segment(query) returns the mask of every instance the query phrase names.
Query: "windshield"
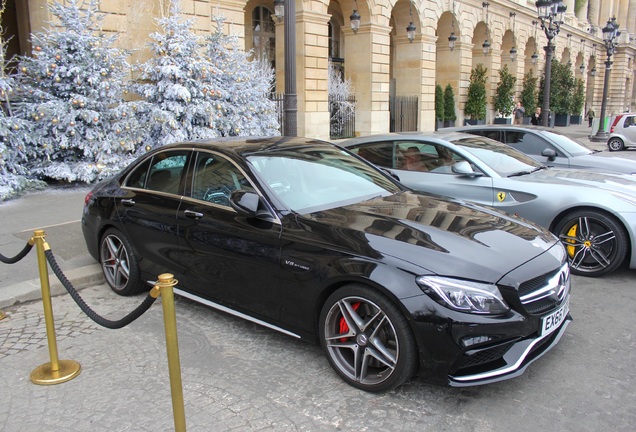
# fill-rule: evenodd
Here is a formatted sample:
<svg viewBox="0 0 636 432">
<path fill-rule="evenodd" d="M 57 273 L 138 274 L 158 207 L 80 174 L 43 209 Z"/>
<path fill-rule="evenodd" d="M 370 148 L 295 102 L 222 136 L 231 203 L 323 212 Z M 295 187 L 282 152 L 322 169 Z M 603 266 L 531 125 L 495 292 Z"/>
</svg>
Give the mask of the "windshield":
<svg viewBox="0 0 636 432">
<path fill-rule="evenodd" d="M 399 187 L 378 170 L 364 163 L 340 148 L 328 146 L 303 146 L 295 148 L 252 154 L 247 158 L 264 183 L 268 185 L 271 192 L 289 209 L 302 214 L 354 204 L 375 197 L 392 195 L 400 191 Z"/>
<path fill-rule="evenodd" d="M 515 174 L 532 172 L 543 167 L 543 166 L 528 156 L 509 146 L 487 138 L 476 136 L 475 137 L 456 139 L 453 143 L 475 156 L 504 178 Z"/>
<path fill-rule="evenodd" d="M 594 152 L 594 150 L 581 143 L 574 140 L 562 134 L 550 131 L 543 131 L 542 133 L 546 135 L 550 139 L 556 143 L 563 151 L 573 156 L 580 156 L 590 154 Z"/>
</svg>

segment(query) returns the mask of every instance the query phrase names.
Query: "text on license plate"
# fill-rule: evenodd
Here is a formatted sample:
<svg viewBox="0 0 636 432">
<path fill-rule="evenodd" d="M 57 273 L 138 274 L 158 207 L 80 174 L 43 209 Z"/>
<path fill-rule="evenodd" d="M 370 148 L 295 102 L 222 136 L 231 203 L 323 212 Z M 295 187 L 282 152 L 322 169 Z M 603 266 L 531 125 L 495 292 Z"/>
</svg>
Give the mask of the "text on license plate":
<svg viewBox="0 0 636 432">
<path fill-rule="evenodd" d="M 541 335 L 546 335 L 552 332 L 557 329 L 566 318 L 568 314 L 569 310 L 569 297 L 560 308 L 554 312 L 542 318 L 542 326 Z"/>
</svg>

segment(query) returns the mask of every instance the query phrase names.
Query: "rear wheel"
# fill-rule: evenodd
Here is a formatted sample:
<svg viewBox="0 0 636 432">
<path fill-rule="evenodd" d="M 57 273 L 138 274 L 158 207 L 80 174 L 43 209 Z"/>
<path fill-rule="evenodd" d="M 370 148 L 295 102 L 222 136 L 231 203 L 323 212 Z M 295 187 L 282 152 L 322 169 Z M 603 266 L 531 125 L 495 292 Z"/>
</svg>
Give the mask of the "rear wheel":
<svg viewBox="0 0 636 432">
<path fill-rule="evenodd" d="M 323 307 L 320 319 L 320 339 L 322 347 L 333 369 L 349 384 L 360 389 L 371 392 L 385 391 L 400 385 L 410 379 L 416 371 L 418 356 L 416 344 L 407 320 L 398 308 L 384 296 L 371 288 L 360 284 L 351 284 L 340 289 L 330 296 Z"/>
<path fill-rule="evenodd" d="M 565 216 L 556 227 L 555 231 L 565 246 L 570 260 L 571 269 L 574 274 L 586 276 L 599 276 L 614 271 L 625 259 L 628 248 L 628 239 L 624 227 L 614 217 L 598 211 L 589 210 L 585 211 L 575 211 Z"/>
<path fill-rule="evenodd" d="M 132 248 L 129 242 L 123 234 L 118 230 L 114 228 L 110 228 L 103 235 L 100 245 L 100 262 L 106 281 L 113 291 L 118 294 L 126 296 L 136 294 L 141 291 L 142 287 L 140 282 L 141 278 L 137 260 L 132 252 Z"/>
<path fill-rule="evenodd" d="M 614 137 L 608 140 L 607 144 L 610 151 L 619 151 L 624 150 L 624 142 L 620 138 Z"/>
</svg>

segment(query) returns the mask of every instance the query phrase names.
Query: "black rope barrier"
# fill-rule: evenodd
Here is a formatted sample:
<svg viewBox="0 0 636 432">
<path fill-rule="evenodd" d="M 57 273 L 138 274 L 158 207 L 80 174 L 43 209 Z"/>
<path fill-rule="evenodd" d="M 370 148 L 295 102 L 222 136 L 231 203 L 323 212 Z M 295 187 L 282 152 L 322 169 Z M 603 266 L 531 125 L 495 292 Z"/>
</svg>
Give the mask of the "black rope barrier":
<svg viewBox="0 0 636 432">
<path fill-rule="evenodd" d="M 58 278 L 71 296 L 84 313 L 96 323 L 104 327 L 111 329 L 120 329 L 133 322 L 149 309 L 155 301 L 157 299 L 149 294 L 139 306 L 126 316 L 116 321 L 109 320 L 100 316 L 88 306 L 60 269 L 51 250 L 45 250 L 46 257 L 54 273 Z"/>
<path fill-rule="evenodd" d="M 33 244 L 30 242 L 28 242 L 20 253 L 19 253 L 14 257 L 10 258 L 3 256 L 5 255 L 0 254 L 0 260 L 2 263 L 9 264 L 13 264 L 18 262 L 24 258 L 31 250 L 33 248 Z"/>
</svg>

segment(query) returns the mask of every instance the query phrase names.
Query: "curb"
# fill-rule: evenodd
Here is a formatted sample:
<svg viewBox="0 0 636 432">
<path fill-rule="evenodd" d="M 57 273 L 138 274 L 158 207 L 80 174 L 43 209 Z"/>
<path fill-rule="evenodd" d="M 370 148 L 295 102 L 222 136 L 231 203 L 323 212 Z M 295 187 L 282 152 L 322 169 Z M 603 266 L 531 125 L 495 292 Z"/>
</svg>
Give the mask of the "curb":
<svg viewBox="0 0 636 432">
<path fill-rule="evenodd" d="M 41 286 L 40 278 L 23 282 L 6 287 L 0 287 L 0 308 L 4 308 L 15 305 L 42 299 Z M 105 283 L 100 264 L 93 264 L 63 272 L 76 290 L 80 290 L 90 286 L 103 284 Z M 66 289 L 53 273 L 49 273 L 49 279 L 50 289 L 52 297 L 67 293 Z"/>
</svg>

